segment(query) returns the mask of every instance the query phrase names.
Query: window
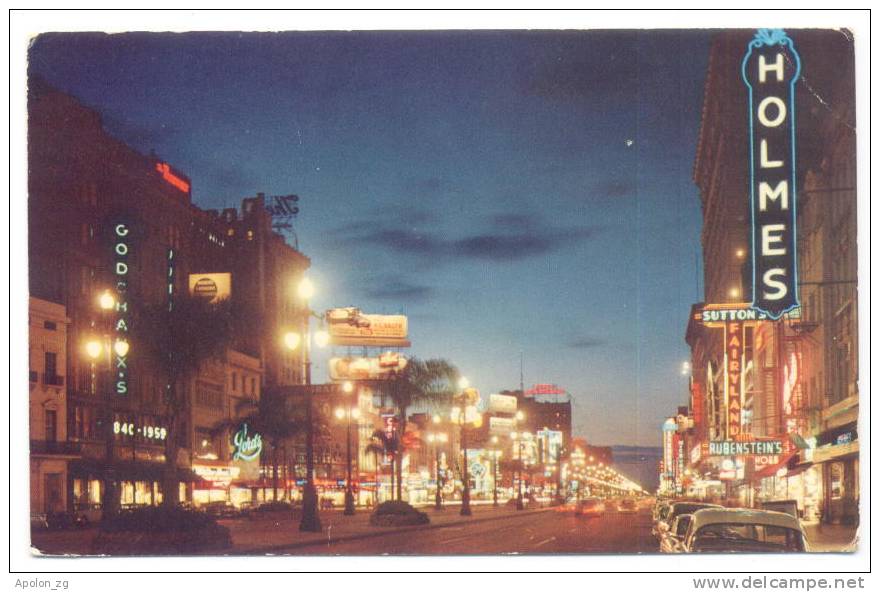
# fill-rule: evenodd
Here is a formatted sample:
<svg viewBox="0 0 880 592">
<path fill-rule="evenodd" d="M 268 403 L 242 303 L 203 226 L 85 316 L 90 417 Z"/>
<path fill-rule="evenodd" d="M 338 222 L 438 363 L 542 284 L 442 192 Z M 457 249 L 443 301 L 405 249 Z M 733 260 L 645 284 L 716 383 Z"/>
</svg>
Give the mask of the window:
<svg viewBox="0 0 880 592">
<path fill-rule="evenodd" d="M 57 375 L 57 354 L 54 352 L 45 352 L 44 357 L 45 366 L 44 367 L 44 373 L 46 377 L 53 378 Z"/>
<path fill-rule="evenodd" d="M 236 372 L 232 372 L 232 390 L 233 392 L 237 391 L 238 387 L 238 376 Z"/>
<path fill-rule="evenodd" d="M 57 440 L 57 412 L 54 410 L 45 410 L 45 440 L 48 442 L 53 442 Z"/>
<path fill-rule="evenodd" d="M 55 322 L 46 320 L 48 321 L 44 321 L 44 327 L 45 329 L 54 331 L 57 330 L 57 325 Z"/>
<path fill-rule="evenodd" d="M 251 384 L 251 393 L 249 394 L 256 395 L 257 393 L 256 380 L 253 376 L 250 380 Z"/>
</svg>

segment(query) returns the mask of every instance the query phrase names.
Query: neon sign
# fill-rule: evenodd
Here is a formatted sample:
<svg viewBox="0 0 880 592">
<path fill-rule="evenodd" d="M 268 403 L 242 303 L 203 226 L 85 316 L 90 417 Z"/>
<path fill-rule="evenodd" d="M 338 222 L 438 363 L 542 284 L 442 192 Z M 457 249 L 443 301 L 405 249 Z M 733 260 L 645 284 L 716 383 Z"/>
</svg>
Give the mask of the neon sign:
<svg viewBox="0 0 880 592">
<path fill-rule="evenodd" d="M 126 422 L 114 421 L 113 429 L 114 434 L 121 434 L 129 436 L 133 436 L 137 435 L 142 436 L 148 439 L 165 440 L 167 437 L 167 428 L 153 425 L 148 425 L 136 427 L 133 422 Z"/>
<path fill-rule="evenodd" d="M 116 321 L 114 327 L 114 331 L 116 335 L 116 346 L 114 346 L 116 379 L 115 385 L 116 393 L 120 395 L 127 394 L 129 377 L 127 363 L 129 323 L 129 315 L 127 298 L 128 280 L 129 229 L 125 223 L 117 223 L 114 228 L 115 239 L 113 248 L 115 260 L 114 271 L 116 278 Z"/>
<path fill-rule="evenodd" d="M 750 184 L 752 231 L 753 307 L 775 320 L 798 305 L 796 254 L 795 86 L 801 70 L 800 58 L 791 40 L 782 29 L 760 29 L 750 42 L 742 64 L 742 77 L 748 88 L 750 136 Z"/>
<path fill-rule="evenodd" d="M 248 427 L 245 422 L 240 429 L 233 435 L 233 460 L 241 460 L 250 461 L 258 458 L 262 450 L 262 438 L 260 434 L 248 435 Z"/>
<path fill-rule="evenodd" d="M 784 450 L 782 441 L 776 440 L 764 440 L 762 441 L 710 441 L 708 444 L 708 455 L 712 456 L 771 455 L 776 455 L 783 454 Z"/>
<path fill-rule="evenodd" d="M 163 179 L 170 184 L 184 193 L 189 193 L 190 187 L 189 182 L 178 176 L 174 173 L 169 164 L 160 162 L 161 163 L 156 163 L 156 170 L 161 174 Z"/>
<path fill-rule="evenodd" d="M 742 323 L 735 322 L 726 324 L 725 331 L 725 343 L 726 347 L 725 360 L 725 387 L 727 403 L 727 432 L 729 437 L 737 437 L 741 432 L 742 400 L 742 394 L 741 390 L 742 382 L 744 328 Z"/>
</svg>

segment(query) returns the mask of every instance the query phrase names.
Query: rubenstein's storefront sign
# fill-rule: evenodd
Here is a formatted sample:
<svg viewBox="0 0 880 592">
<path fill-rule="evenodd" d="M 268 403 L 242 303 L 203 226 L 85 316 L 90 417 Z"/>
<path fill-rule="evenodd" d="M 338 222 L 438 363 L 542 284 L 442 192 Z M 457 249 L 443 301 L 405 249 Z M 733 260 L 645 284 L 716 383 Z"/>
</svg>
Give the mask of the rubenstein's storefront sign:
<svg viewBox="0 0 880 592">
<path fill-rule="evenodd" d="M 796 257 L 796 228 L 795 83 L 800 75 L 801 63 L 792 40 L 781 29 L 760 29 L 750 43 L 742 63 L 742 76 L 748 88 L 750 135 L 750 183 L 752 230 L 753 307 L 775 320 L 798 305 Z"/>
<path fill-rule="evenodd" d="M 763 440 L 761 441 L 710 441 L 708 444 L 708 452 L 709 456 L 745 456 L 783 454 L 783 445 L 782 441 L 776 440 Z"/>
</svg>

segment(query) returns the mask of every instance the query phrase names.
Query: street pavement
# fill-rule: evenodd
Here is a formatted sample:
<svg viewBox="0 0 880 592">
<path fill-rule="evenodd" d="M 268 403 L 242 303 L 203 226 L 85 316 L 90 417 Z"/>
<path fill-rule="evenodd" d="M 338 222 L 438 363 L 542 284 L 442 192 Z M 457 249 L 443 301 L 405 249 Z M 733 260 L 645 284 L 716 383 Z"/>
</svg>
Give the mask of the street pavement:
<svg viewBox="0 0 880 592">
<path fill-rule="evenodd" d="M 267 516 L 251 519 L 246 518 L 219 521 L 230 530 L 234 546 L 227 553 L 231 555 L 420 555 L 527 554 L 626 554 L 659 552 L 659 546 L 651 534 L 651 517 L 648 509 L 632 515 L 612 512 L 596 517 L 575 516 L 571 511 L 563 512 L 553 508 L 518 510 L 508 507 L 475 506 L 471 517 L 461 517 L 457 506 L 451 506 L 441 511 L 425 508 L 431 519 L 430 525 L 403 527 L 379 527 L 369 525 L 369 511 L 360 511 L 354 516 L 344 516 L 341 511 L 321 512 L 323 530 L 317 533 L 300 533 L 298 520 L 288 515 Z M 51 532 L 34 532 L 32 542 L 35 549 L 50 555 L 88 555 L 97 529 L 93 527 L 84 530 Z M 849 544 L 856 535 L 855 527 L 824 526 L 806 529 L 811 549 L 820 552 L 854 550 Z"/>
<path fill-rule="evenodd" d="M 576 516 L 571 512 L 558 512 L 554 509 L 517 511 L 476 511 L 471 518 L 456 517 L 424 527 L 375 532 L 375 526 L 371 536 L 329 538 L 320 542 L 273 547 L 272 552 L 278 554 L 305 555 L 318 554 L 342 555 L 531 554 L 588 553 L 658 553 L 658 545 L 651 535 L 650 513 L 646 511 L 635 514 L 621 514 L 613 513 L 591 518 Z"/>
</svg>

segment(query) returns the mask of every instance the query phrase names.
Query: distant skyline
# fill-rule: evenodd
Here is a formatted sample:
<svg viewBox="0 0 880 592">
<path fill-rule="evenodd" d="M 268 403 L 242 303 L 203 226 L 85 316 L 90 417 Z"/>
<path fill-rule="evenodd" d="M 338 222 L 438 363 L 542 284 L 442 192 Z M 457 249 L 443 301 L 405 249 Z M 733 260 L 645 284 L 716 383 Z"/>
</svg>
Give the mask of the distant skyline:
<svg viewBox="0 0 880 592">
<path fill-rule="evenodd" d="M 203 208 L 239 207 L 241 199 L 258 193 L 300 195 L 296 232 L 301 250 L 312 259 L 316 309 L 353 305 L 366 311 L 408 314 L 413 356 L 448 358 L 484 394 L 518 387 L 522 351 L 526 385 L 553 381 L 573 394 L 573 432 L 593 443 L 658 446 L 661 422 L 688 396 L 680 364 L 690 356 L 683 337 L 690 305 L 699 299 L 700 203 L 691 176 L 699 124 L 710 33 L 705 31 L 459 32 L 346 33 L 50 34 L 37 37 L 29 52 L 31 72 L 101 112 L 108 131 L 146 154 L 151 150 L 192 178 L 194 203 Z"/>
</svg>

